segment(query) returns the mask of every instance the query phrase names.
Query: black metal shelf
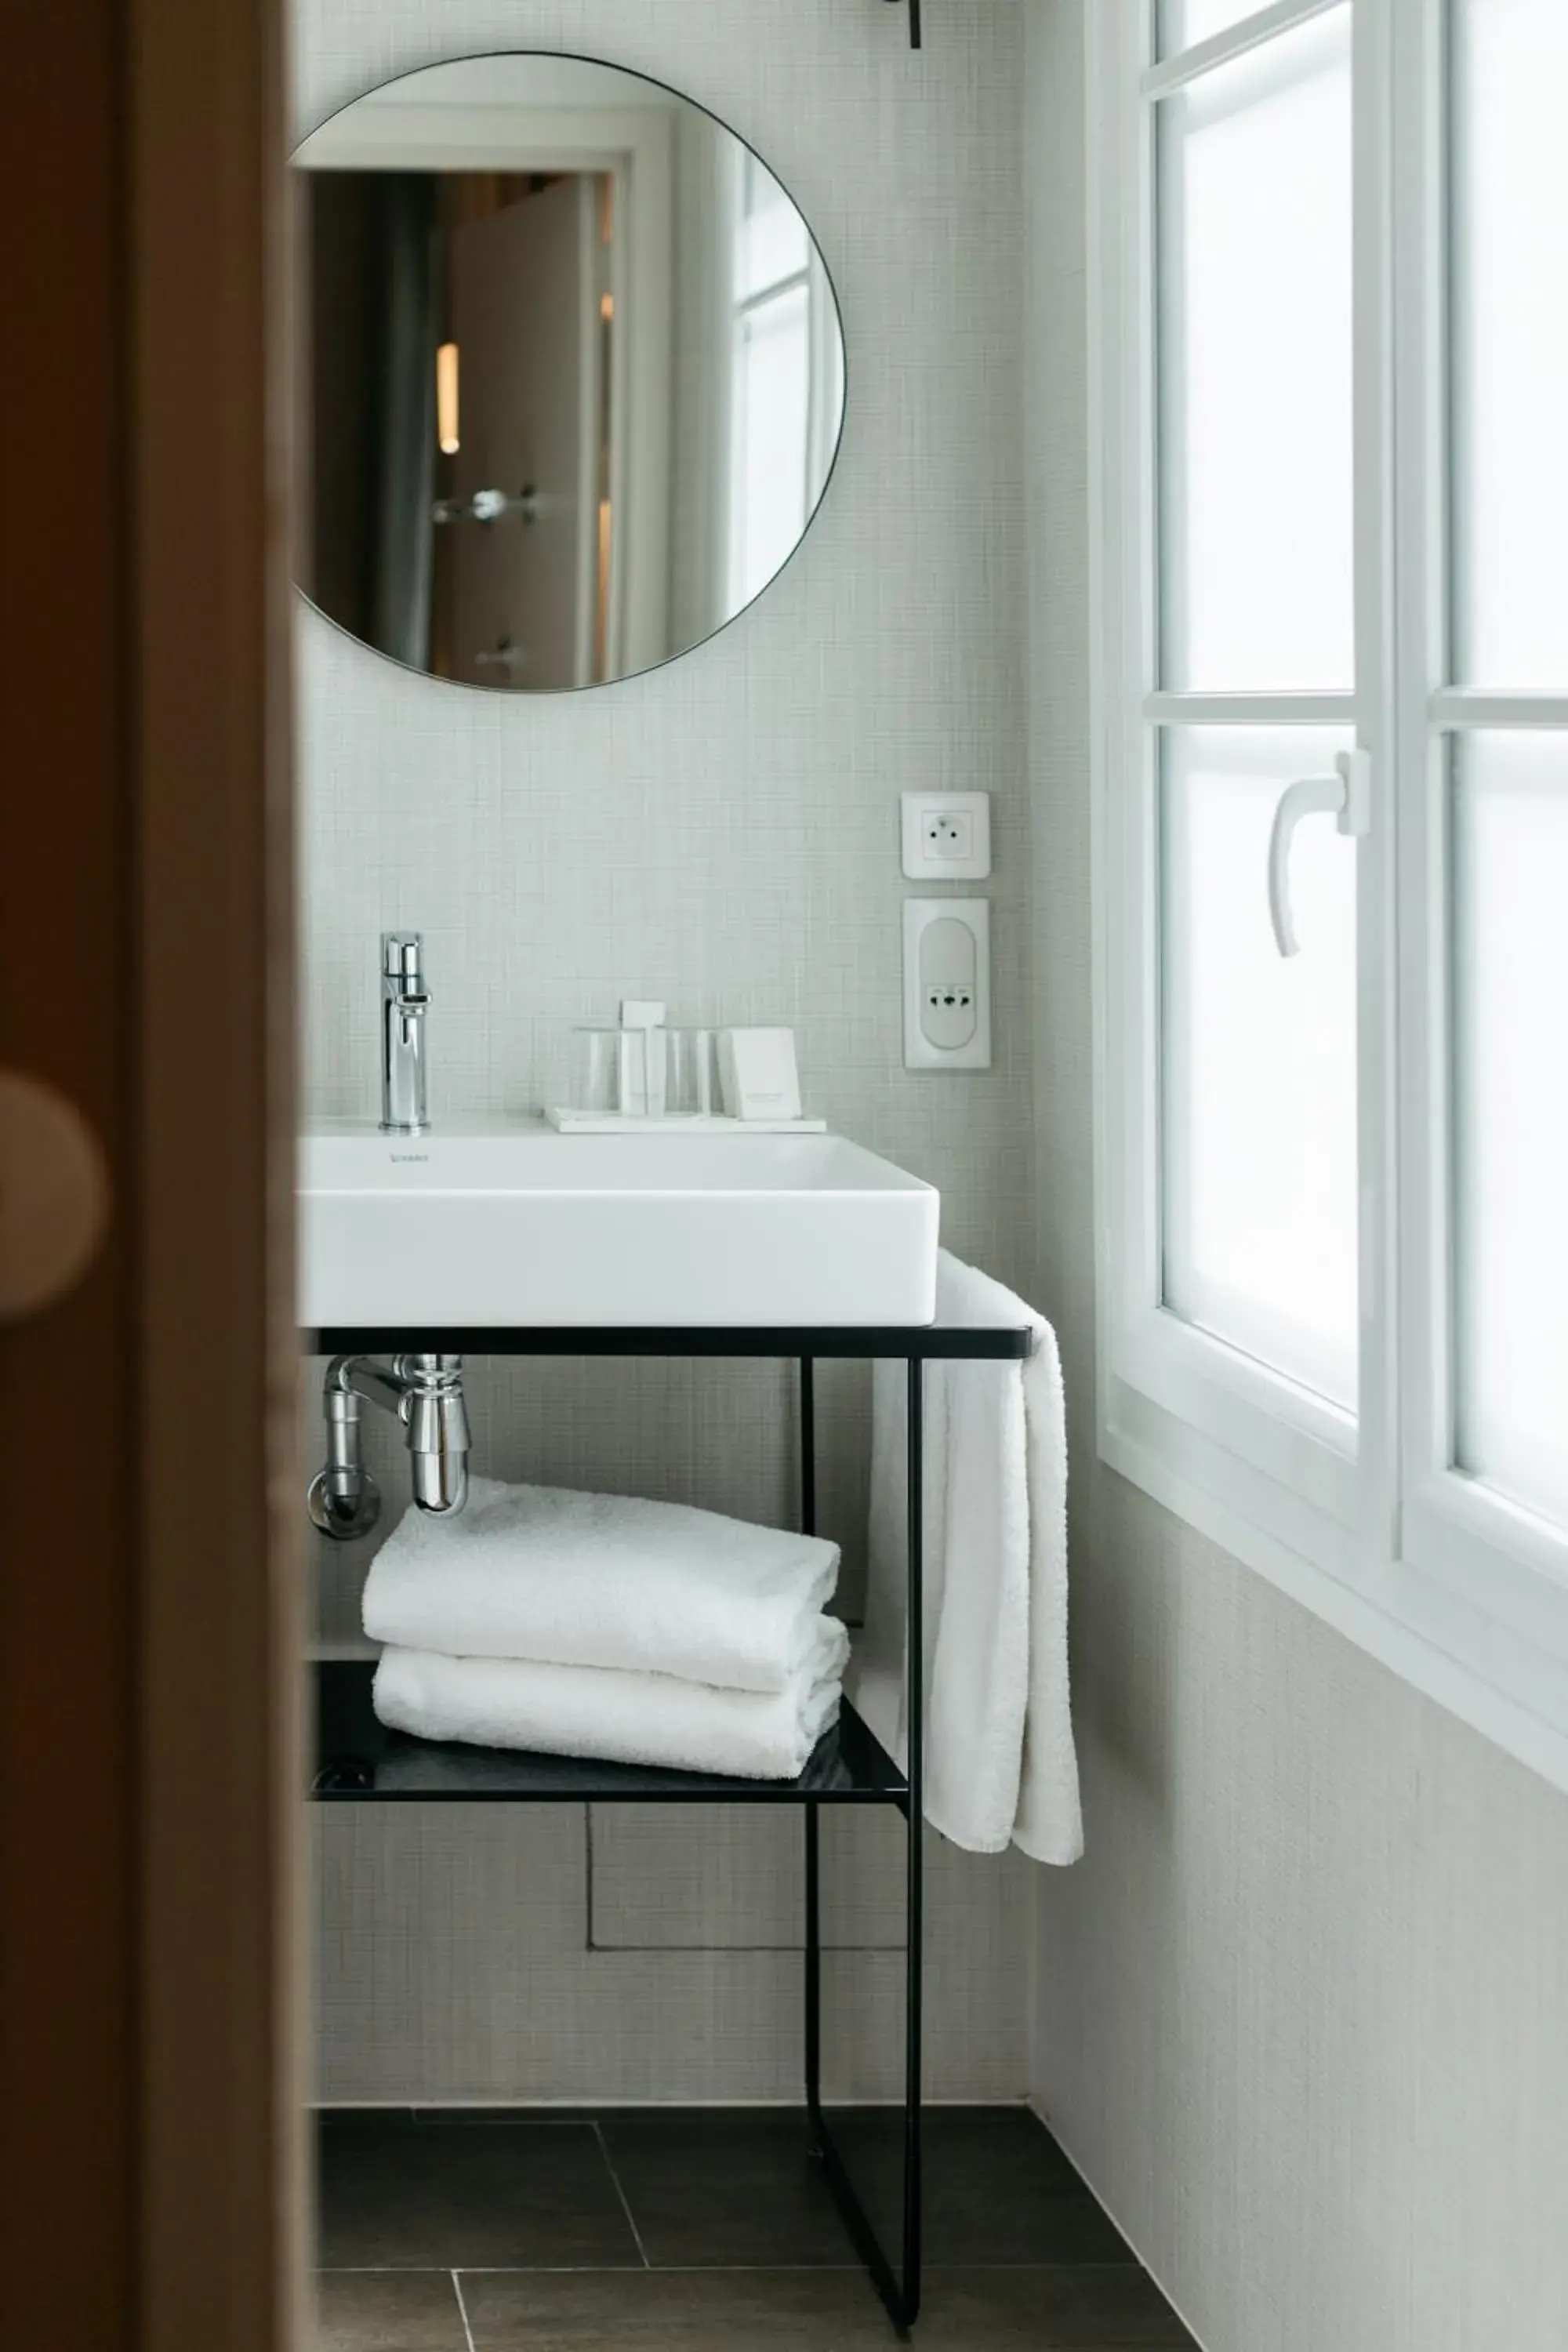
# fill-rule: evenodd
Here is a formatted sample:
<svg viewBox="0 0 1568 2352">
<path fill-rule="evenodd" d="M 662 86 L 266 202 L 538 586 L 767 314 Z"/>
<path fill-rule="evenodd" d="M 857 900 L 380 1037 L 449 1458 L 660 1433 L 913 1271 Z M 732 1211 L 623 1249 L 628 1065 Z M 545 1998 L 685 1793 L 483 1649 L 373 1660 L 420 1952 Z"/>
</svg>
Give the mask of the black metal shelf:
<svg viewBox="0 0 1568 2352">
<path fill-rule="evenodd" d="M 525 1801 L 577 1800 L 796 1804 L 803 1817 L 805 1877 L 804 2056 L 805 2104 L 816 2151 L 847 2229 L 900 2338 L 906 2340 L 921 2308 L 923 1843 L 922 1838 L 923 1682 L 919 1641 L 906 1645 L 904 1692 L 910 1765 L 902 1775 L 849 1706 L 796 1781 L 764 1782 L 415 1740 L 379 1726 L 371 1705 L 372 1664 L 362 1660 L 323 1662 L 318 1671 L 318 1748 L 312 1794 L 322 1801 Z M 892 1803 L 902 1815 L 905 1857 L 904 2165 L 900 2257 L 897 2269 L 883 2249 L 837 2147 L 821 2095 L 822 1955 L 819 1830 L 822 1803 Z M 319 1356 L 391 1354 L 793 1359 L 798 1366 L 801 1528 L 816 1532 L 815 1359 L 899 1360 L 905 1364 L 905 1551 L 908 1623 L 923 1624 L 923 1368 L 929 1360 L 1024 1361 L 1035 1349 L 1031 1328 L 915 1327 L 330 1327 L 300 1332 L 302 1348 Z"/>
<path fill-rule="evenodd" d="M 721 1327 L 716 1326 L 632 1327 L 333 1326 L 301 1330 L 301 1344 L 307 1353 L 324 1356 L 395 1353 L 522 1356 L 643 1356 L 805 1359 L 883 1359 L 908 1361 L 947 1360 L 1020 1361 L 1033 1353 L 1034 1337 L 1030 1328 L 922 1326 Z"/>
<path fill-rule="evenodd" d="M 846 1704 L 837 1726 L 821 1739 L 802 1774 L 793 1781 L 760 1780 L 420 1739 L 389 1729 L 377 1721 L 372 1704 L 373 1660 L 332 1660 L 316 1665 L 316 1764 L 310 1793 L 328 1801 L 642 1801 L 907 1805 L 908 1782 L 858 1716 Z"/>
</svg>

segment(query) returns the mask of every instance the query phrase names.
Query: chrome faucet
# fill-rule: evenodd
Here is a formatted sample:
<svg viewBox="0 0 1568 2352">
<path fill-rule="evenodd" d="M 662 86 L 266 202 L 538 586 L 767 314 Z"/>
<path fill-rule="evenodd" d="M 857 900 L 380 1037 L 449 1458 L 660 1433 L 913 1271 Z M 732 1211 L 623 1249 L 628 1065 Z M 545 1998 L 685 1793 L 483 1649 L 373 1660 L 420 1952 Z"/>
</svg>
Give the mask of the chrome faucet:
<svg viewBox="0 0 1568 2352">
<path fill-rule="evenodd" d="M 382 936 L 382 1132 L 416 1136 L 428 1128 L 425 1034 L 425 1018 L 429 1002 L 423 978 L 421 934 L 390 931 Z"/>
</svg>

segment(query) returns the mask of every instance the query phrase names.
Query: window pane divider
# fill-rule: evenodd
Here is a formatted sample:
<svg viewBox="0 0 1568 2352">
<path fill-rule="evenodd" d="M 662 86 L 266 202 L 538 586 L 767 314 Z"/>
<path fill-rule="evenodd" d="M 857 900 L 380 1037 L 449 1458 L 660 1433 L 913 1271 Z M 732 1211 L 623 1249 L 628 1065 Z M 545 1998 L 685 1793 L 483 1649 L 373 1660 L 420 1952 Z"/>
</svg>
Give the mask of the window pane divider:
<svg viewBox="0 0 1568 2352">
<path fill-rule="evenodd" d="M 1531 690 L 1493 690 L 1450 687 L 1434 692 L 1430 700 L 1430 721 L 1440 730 L 1451 730 L 1468 728 L 1531 728 L 1568 730 L 1568 692 L 1552 693 Z"/>
<path fill-rule="evenodd" d="M 761 285 L 736 298 L 734 308 L 736 316 L 742 318 L 752 311 L 771 303 L 787 294 L 810 286 L 810 267 L 807 263 L 784 276 Z"/>
<path fill-rule="evenodd" d="M 1141 78 L 1143 98 L 1157 101 L 1200 77 L 1284 33 L 1344 5 L 1344 0 L 1273 0 L 1270 4 L 1188 48 L 1147 68 Z"/>
<path fill-rule="evenodd" d="M 1351 690 L 1293 693 L 1158 690 L 1144 696 L 1143 717 L 1154 725 L 1278 727 L 1356 726 L 1360 714 L 1360 698 Z"/>
</svg>

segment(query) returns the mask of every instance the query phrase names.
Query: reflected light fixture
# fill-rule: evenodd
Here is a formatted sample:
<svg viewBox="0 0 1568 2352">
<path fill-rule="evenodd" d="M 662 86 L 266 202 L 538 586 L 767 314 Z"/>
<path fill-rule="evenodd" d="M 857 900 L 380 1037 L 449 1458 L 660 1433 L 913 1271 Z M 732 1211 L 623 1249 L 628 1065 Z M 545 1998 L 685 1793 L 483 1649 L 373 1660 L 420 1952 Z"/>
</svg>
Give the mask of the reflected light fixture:
<svg viewBox="0 0 1568 2352">
<path fill-rule="evenodd" d="M 437 426 L 439 447 L 443 454 L 455 454 L 459 450 L 458 347 L 455 341 L 447 341 L 438 347 L 436 357 L 437 395 Z"/>
</svg>

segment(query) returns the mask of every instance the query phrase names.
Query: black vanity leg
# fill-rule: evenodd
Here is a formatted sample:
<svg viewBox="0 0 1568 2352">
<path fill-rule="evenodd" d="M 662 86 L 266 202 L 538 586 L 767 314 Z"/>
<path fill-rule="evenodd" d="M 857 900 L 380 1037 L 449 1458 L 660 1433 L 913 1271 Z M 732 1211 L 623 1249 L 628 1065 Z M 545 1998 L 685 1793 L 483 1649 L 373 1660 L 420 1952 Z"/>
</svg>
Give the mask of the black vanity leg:
<svg viewBox="0 0 1568 2352">
<path fill-rule="evenodd" d="M 805 1962 L 804 1966 L 805 2091 L 814 2149 L 820 2152 L 822 2134 L 820 2067 L 821 2016 L 819 1823 L 817 1806 L 808 1801 L 804 1808 L 805 1900 Z M 802 1531 L 809 1536 L 816 1533 L 816 1443 L 813 1359 L 799 1360 L 799 1437 Z"/>
<path fill-rule="evenodd" d="M 897 2272 L 884 2252 L 843 2160 L 821 2104 L 821 1953 L 819 1806 L 805 1803 L 805 2074 L 814 2147 L 850 2237 L 901 2340 L 907 2340 L 921 2306 L 921 2110 L 923 1866 L 921 1790 L 923 1686 L 922 1512 L 923 1365 L 918 1358 L 908 1360 L 909 1466 L 908 1520 L 908 1794 L 899 1800 L 906 1820 L 906 2008 L 902 2260 Z M 812 1413 L 812 1364 L 800 1361 L 802 1519 L 805 1532 L 815 1532 L 815 1436 Z"/>
<path fill-rule="evenodd" d="M 816 1435 L 814 1390 L 814 1360 L 808 1357 L 799 1360 L 799 1437 L 802 1532 L 809 1536 L 816 1533 Z"/>
<path fill-rule="evenodd" d="M 804 1807 L 805 1844 L 805 1910 L 804 1971 L 805 1995 L 805 2084 L 813 2152 L 821 2155 L 824 2128 L 821 2103 L 821 1960 L 819 1880 L 819 1808 L 809 1801 Z"/>
<path fill-rule="evenodd" d="M 902 2326 L 911 2328 L 920 2311 L 921 2290 L 921 2119 L 923 1989 L 923 1362 L 912 1356 L 908 1364 L 907 1427 L 907 1776 L 906 2047 Z"/>
</svg>

